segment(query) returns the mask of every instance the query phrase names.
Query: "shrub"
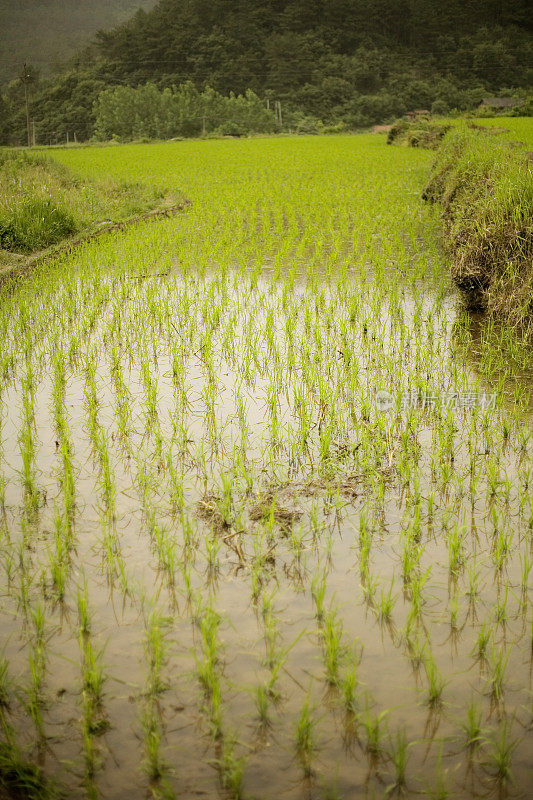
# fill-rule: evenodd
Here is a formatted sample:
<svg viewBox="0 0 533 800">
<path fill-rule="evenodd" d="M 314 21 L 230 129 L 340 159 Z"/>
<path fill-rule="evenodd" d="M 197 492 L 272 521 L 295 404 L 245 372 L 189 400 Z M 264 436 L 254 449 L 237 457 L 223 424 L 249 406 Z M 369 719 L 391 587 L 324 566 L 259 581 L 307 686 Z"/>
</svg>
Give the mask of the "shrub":
<svg viewBox="0 0 533 800">
<path fill-rule="evenodd" d="M 440 99 L 436 99 L 431 106 L 431 113 L 437 116 L 443 116 L 449 113 L 449 108 L 448 103 L 444 100 Z"/>
<path fill-rule="evenodd" d="M 413 147 L 419 147 L 427 149 L 437 149 L 441 141 L 450 127 L 449 125 L 437 124 L 425 119 L 417 119 L 410 123 L 403 119 L 396 122 L 391 128 L 388 134 L 387 141 L 388 144 L 398 144 Z"/>
</svg>

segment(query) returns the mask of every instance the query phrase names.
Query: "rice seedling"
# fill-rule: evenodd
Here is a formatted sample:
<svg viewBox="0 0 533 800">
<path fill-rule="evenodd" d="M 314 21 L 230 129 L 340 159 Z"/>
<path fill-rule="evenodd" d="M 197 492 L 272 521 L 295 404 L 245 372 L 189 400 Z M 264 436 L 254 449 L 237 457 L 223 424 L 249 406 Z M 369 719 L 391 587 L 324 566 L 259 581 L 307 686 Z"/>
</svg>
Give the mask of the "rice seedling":
<svg viewBox="0 0 533 800">
<path fill-rule="evenodd" d="M 464 562 L 464 547 L 463 542 L 464 536 L 464 532 L 457 527 L 455 527 L 450 533 L 448 539 L 448 547 L 449 569 L 452 574 L 456 574 L 461 568 Z"/>
<path fill-rule="evenodd" d="M 82 652 L 82 674 L 83 688 L 97 705 L 100 704 L 103 698 L 103 690 L 105 682 L 105 676 L 103 662 L 103 651 L 95 651 L 90 638 L 81 636 L 80 641 Z"/>
<path fill-rule="evenodd" d="M 91 630 L 91 617 L 89 605 L 88 590 L 88 585 L 85 577 L 83 584 L 83 589 L 78 589 L 77 596 L 77 603 L 79 623 L 79 630 L 81 634 L 88 634 Z"/>
<path fill-rule="evenodd" d="M 427 653 L 424 658 L 424 664 L 428 686 L 427 690 L 428 694 L 427 698 L 429 705 L 434 707 L 440 705 L 442 701 L 442 695 L 446 682 L 443 678 L 439 670 L 431 653 Z"/>
<path fill-rule="evenodd" d="M 166 633 L 165 628 L 168 627 L 170 621 L 152 609 L 147 621 L 145 636 L 145 650 L 149 673 L 147 690 L 150 696 L 154 697 L 166 690 L 168 686 L 161 676 L 161 671 L 165 663 L 168 649 L 168 645 L 166 641 Z"/>
<path fill-rule="evenodd" d="M 513 782 L 512 764 L 513 756 L 519 744 L 519 740 L 511 734 L 511 722 L 507 719 L 503 719 L 499 726 L 497 733 L 492 738 L 490 754 L 489 760 L 487 765 L 499 783 Z"/>
<path fill-rule="evenodd" d="M 313 754 L 317 748 L 316 733 L 316 724 L 310 704 L 309 696 L 307 696 L 302 707 L 296 726 L 296 750 L 301 762 L 303 771 L 306 776 L 312 775 L 312 758 Z"/>
<path fill-rule="evenodd" d="M 322 639 L 326 677 L 327 682 L 332 685 L 337 685 L 339 681 L 339 668 L 341 659 L 343 654 L 342 637 L 342 624 L 337 617 L 337 609 L 331 608 L 325 615 L 322 627 L 320 633 Z"/>
<path fill-rule="evenodd" d="M 400 790 L 404 790 L 406 783 L 406 775 L 409 758 L 409 745 L 405 729 L 403 728 L 397 731 L 395 739 L 390 738 L 390 745 L 389 756 L 395 768 L 395 774 L 394 783 L 387 788 L 387 791 Z"/>
<path fill-rule="evenodd" d="M 506 653 L 503 647 L 497 652 L 493 647 L 489 659 L 489 670 L 490 674 L 489 681 L 490 690 L 493 697 L 498 700 L 502 699 L 504 692 L 505 678 L 505 674 L 511 651 L 509 648 Z"/>
<path fill-rule="evenodd" d="M 495 608 L 495 619 L 498 624 L 505 624 L 508 618 L 508 595 L 509 589 L 506 585 L 503 595 L 496 605 Z"/>
<path fill-rule="evenodd" d="M 483 659 L 486 657 L 488 645 L 491 639 L 492 632 L 488 624 L 484 623 L 480 626 L 477 637 L 476 642 L 476 646 L 475 651 L 478 658 Z"/>
<path fill-rule="evenodd" d="M 346 666 L 339 687 L 341 692 L 343 704 L 345 709 L 348 714 L 352 715 L 356 714 L 359 706 L 358 691 L 359 686 L 358 667 L 360 659 L 353 651 L 348 657 Z"/>
<path fill-rule="evenodd" d="M 362 725 L 364 729 L 366 738 L 365 746 L 368 753 L 373 757 L 377 757 L 382 754 L 384 747 L 383 740 L 387 726 L 386 718 L 389 712 L 387 709 L 377 714 L 373 714 L 367 704 L 366 712 L 361 719 Z"/>
<path fill-rule="evenodd" d="M 266 686 L 260 683 L 256 688 L 255 695 L 255 704 L 258 717 L 262 726 L 266 726 L 270 724 L 269 707 L 269 693 Z"/>
<path fill-rule="evenodd" d="M 451 796 L 450 783 L 447 775 L 448 770 L 443 768 L 442 761 L 442 745 L 441 743 L 439 750 L 435 774 L 430 783 L 426 781 L 426 785 L 427 787 L 425 793 L 432 800 L 447 800 L 447 798 Z"/>
<path fill-rule="evenodd" d="M 141 721 L 144 737 L 145 757 L 142 766 L 150 781 L 157 782 L 161 780 L 165 774 L 166 770 L 166 764 L 161 755 L 161 735 L 159 722 L 153 704 L 148 704 L 142 716 Z"/>
<path fill-rule="evenodd" d="M 396 602 L 396 598 L 393 594 L 394 584 L 394 576 L 393 574 L 388 590 L 381 589 L 379 602 L 378 605 L 378 611 L 380 619 L 384 621 L 390 621 L 394 607 Z"/>
<path fill-rule="evenodd" d="M 480 593 L 480 571 L 477 567 L 477 563 L 475 558 L 473 562 L 467 566 L 468 582 L 468 595 L 472 601 L 477 598 Z"/>
<path fill-rule="evenodd" d="M 468 748 L 473 751 L 478 749 L 484 740 L 484 731 L 482 727 L 482 713 L 480 705 L 475 702 L 473 697 L 467 708 L 466 717 L 461 723 L 461 727 L 463 731 L 465 743 Z"/>
</svg>

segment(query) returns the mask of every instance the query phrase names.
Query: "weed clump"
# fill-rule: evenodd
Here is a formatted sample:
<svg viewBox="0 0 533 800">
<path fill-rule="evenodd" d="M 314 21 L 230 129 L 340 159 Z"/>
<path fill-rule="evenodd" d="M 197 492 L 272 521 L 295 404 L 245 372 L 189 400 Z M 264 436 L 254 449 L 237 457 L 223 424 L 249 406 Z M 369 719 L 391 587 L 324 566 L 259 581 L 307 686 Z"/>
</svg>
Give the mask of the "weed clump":
<svg viewBox="0 0 533 800">
<path fill-rule="evenodd" d="M 0 218 L 0 244 L 3 249 L 11 251 L 27 253 L 52 245 L 69 235 L 76 232 L 77 228 L 76 220 L 68 211 L 49 200 L 37 198 L 28 198 Z"/>
<path fill-rule="evenodd" d="M 453 256 L 452 275 L 456 283 L 465 293 L 467 304 L 471 309 L 487 311 L 492 316 L 506 319 L 514 326 L 524 328 L 527 338 L 533 334 L 533 186 L 531 179 L 531 167 L 524 152 L 512 150 L 502 141 L 481 131 L 460 127 L 447 134 L 437 155 L 429 181 L 423 193 L 423 199 L 442 204 L 445 244 Z"/>
</svg>

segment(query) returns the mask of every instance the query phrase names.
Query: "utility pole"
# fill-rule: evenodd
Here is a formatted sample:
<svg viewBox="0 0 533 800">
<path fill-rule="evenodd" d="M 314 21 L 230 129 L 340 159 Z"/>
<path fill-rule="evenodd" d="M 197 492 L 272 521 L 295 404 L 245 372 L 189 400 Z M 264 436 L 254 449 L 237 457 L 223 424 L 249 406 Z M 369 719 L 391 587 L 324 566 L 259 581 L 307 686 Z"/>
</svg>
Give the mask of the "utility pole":
<svg viewBox="0 0 533 800">
<path fill-rule="evenodd" d="M 24 84 L 25 94 L 26 121 L 27 125 L 27 144 L 29 148 L 31 145 L 30 121 L 29 110 L 29 82 L 31 78 L 31 74 L 28 67 L 25 61 L 23 68 L 23 72 L 21 78 Z"/>
</svg>

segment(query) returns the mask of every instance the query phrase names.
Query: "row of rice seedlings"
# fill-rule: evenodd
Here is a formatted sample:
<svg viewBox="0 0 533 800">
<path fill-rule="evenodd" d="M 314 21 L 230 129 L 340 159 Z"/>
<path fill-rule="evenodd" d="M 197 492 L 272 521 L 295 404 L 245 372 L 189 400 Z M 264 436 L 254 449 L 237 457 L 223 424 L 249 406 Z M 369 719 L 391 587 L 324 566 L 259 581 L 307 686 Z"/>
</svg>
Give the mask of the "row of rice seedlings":
<svg viewBox="0 0 533 800">
<path fill-rule="evenodd" d="M 117 493 L 113 454 L 108 433 L 98 420 L 98 411 L 100 407 L 96 379 L 97 374 L 96 363 L 96 352 L 87 353 L 84 364 L 85 385 L 84 400 L 87 417 L 89 439 L 91 443 L 98 470 L 98 481 L 101 503 L 99 508 L 100 540 L 106 570 L 111 584 L 117 579 L 125 595 L 131 592 L 128 570 L 122 553 L 117 526 L 117 516 L 116 497 Z"/>
<path fill-rule="evenodd" d="M 196 595 L 196 610 L 193 617 L 200 634 L 200 648 L 195 654 L 197 676 L 202 690 L 202 709 L 207 721 L 210 735 L 214 740 L 215 748 L 215 758 L 213 762 L 217 769 L 221 785 L 231 799 L 238 800 L 243 797 L 243 784 L 245 761 L 244 756 L 237 754 L 237 737 L 224 721 L 223 682 L 223 666 L 221 658 L 222 647 L 219 638 L 219 630 L 222 620 L 212 605 L 212 598 L 204 606 L 201 596 Z"/>
<path fill-rule="evenodd" d="M 87 580 L 83 584 L 78 590 L 77 598 L 78 616 L 78 636 L 81 658 L 80 664 L 82 685 L 81 695 L 82 717 L 81 721 L 85 768 L 84 773 L 85 786 L 88 797 L 96 799 L 99 795 L 96 780 L 96 775 L 100 760 L 97 738 L 106 732 L 110 724 L 104 708 L 104 693 L 106 678 L 102 649 L 97 650 L 93 642 L 92 615 L 90 608 Z"/>
<path fill-rule="evenodd" d="M 35 385 L 30 352 L 26 349 L 26 375 L 21 379 L 22 397 L 22 422 L 18 440 L 22 465 L 21 475 L 24 492 L 26 510 L 29 515 L 34 515 L 40 505 L 40 493 L 36 481 L 36 452 L 37 446 L 35 424 Z"/>
<path fill-rule="evenodd" d="M 44 685 L 46 674 L 46 642 L 45 637 L 46 615 L 44 604 L 41 600 L 31 608 L 31 616 L 34 628 L 28 655 L 29 663 L 29 684 L 26 694 L 26 702 L 28 713 L 34 724 L 40 741 L 45 739 L 45 731 L 43 715 L 43 709 L 45 704 Z"/>
<path fill-rule="evenodd" d="M 145 630 L 144 647 L 147 670 L 146 687 L 141 699 L 141 723 L 143 731 L 145 756 L 142 767 L 148 778 L 153 797 L 169 800 L 175 796 L 169 780 L 171 773 L 170 767 L 161 751 L 164 734 L 164 729 L 159 701 L 161 694 L 168 690 L 169 686 L 162 673 L 167 660 L 168 647 L 167 636 L 170 619 L 163 617 L 157 610 L 152 609 L 145 620 Z"/>
<path fill-rule="evenodd" d="M 279 703 L 281 696 L 279 684 L 281 674 L 291 650 L 296 644 L 297 640 L 284 646 L 282 640 L 274 602 L 276 594 L 274 589 L 270 594 L 264 593 L 262 598 L 261 611 L 261 618 L 264 632 L 265 652 L 263 663 L 268 670 L 268 675 L 263 683 L 260 683 L 256 689 L 256 696 L 255 701 L 260 723 L 264 726 L 269 725 L 270 715 L 270 705 Z"/>
</svg>

